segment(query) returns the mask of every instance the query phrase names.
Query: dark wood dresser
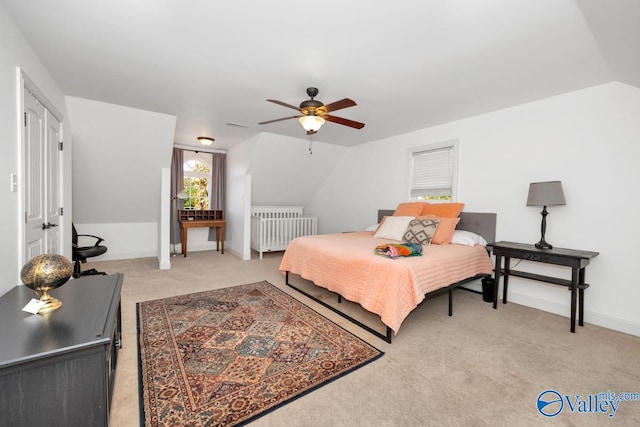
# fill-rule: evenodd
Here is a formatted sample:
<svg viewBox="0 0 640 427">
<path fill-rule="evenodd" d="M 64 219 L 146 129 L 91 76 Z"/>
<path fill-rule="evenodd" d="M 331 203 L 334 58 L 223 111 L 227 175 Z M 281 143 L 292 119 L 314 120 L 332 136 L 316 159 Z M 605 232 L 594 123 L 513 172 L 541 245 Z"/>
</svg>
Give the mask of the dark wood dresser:
<svg viewBox="0 0 640 427">
<path fill-rule="evenodd" d="M 118 352 L 121 345 L 121 312 L 120 295 L 124 276 L 119 273 L 114 275 L 100 276 L 87 276 L 70 281 L 50 293 L 64 304 L 60 309 L 45 315 L 33 315 L 21 310 L 30 299 L 36 297 L 35 292 L 24 286 L 17 286 L 0 298 L 0 426 L 25 426 L 48 425 L 75 426 L 107 426 Z"/>
</svg>

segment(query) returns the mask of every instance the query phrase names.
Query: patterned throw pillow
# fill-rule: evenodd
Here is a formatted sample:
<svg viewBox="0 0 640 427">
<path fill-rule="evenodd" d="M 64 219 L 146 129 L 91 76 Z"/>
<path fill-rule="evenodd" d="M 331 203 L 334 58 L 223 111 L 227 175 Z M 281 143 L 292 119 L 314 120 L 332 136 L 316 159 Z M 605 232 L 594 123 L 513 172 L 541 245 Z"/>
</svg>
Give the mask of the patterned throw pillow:
<svg viewBox="0 0 640 427">
<path fill-rule="evenodd" d="M 429 245 L 437 228 L 439 221 L 434 219 L 428 219 L 418 220 L 414 219 L 409 224 L 403 238 L 404 241 L 418 243 L 422 245 Z"/>
</svg>

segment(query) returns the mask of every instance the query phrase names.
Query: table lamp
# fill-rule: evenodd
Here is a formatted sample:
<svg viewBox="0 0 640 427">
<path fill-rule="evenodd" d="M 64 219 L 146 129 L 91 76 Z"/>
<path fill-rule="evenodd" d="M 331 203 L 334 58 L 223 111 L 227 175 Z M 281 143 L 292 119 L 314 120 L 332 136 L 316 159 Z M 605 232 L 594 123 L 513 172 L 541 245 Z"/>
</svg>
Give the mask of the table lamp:
<svg viewBox="0 0 640 427">
<path fill-rule="evenodd" d="M 543 210 L 541 212 L 542 217 L 541 228 L 541 240 L 535 244 L 535 247 L 539 249 L 551 249 L 554 247 L 545 241 L 546 224 L 547 206 L 558 205 L 564 205 L 566 204 L 561 182 L 562 181 L 550 181 L 546 182 L 542 182 L 530 183 L 527 201 L 527 206 L 543 206 Z"/>
</svg>

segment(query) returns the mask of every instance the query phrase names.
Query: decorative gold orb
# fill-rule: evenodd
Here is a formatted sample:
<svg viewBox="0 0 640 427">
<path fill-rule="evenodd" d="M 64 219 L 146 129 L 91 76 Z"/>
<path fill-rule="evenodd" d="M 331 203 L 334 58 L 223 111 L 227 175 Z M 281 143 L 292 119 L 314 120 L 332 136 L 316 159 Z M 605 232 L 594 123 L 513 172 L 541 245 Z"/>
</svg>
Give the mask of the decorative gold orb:
<svg viewBox="0 0 640 427">
<path fill-rule="evenodd" d="M 46 313 L 56 310 L 62 306 L 62 302 L 49 295 L 49 291 L 59 287 L 68 281 L 73 272 L 73 264 L 69 259 L 61 255 L 55 254 L 43 254 L 35 257 L 28 261 L 23 267 L 21 271 L 21 279 L 24 285 L 35 291 L 36 293 L 45 304 L 37 313 Z"/>
</svg>

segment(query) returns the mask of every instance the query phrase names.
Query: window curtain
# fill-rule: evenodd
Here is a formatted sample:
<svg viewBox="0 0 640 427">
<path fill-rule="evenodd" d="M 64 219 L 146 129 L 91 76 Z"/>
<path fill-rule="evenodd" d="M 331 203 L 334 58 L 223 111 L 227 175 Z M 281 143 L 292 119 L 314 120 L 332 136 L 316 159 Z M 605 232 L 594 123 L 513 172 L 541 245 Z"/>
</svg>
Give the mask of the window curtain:
<svg viewBox="0 0 640 427">
<path fill-rule="evenodd" d="M 181 242 L 179 221 L 178 220 L 178 209 L 182 207 L 181 204 L 182 200 L 177 198 L 177 195 L 183 190 L 184 182 L 183 163 L 184 161 L 183 150 L 179 148 L 173 148 L 171 167 L 171 198 L 170 221 L 170 242 L 175 245 Z"/>
<path fill-rule="evenodd" d="M 212 175 L 211 180 L 210 209 L 215 210 L 222 210 L 224 217 L 225 199 L 225 187 L 226 165 L 226 153 L 211 153 L 212 158 L 211 163 L 212 166 L 211 171 Z M 214 228 L 209 228 L 208 241 L 214 241 L 216 237 Z"/>
</svg>

